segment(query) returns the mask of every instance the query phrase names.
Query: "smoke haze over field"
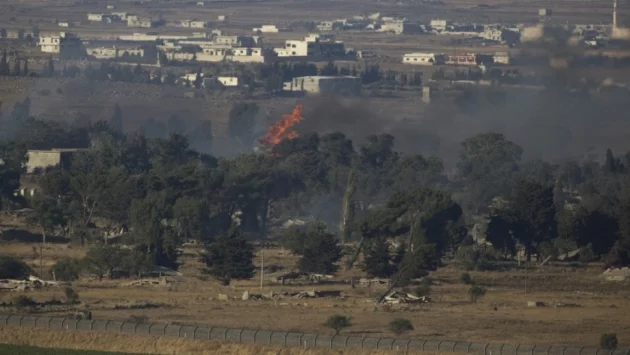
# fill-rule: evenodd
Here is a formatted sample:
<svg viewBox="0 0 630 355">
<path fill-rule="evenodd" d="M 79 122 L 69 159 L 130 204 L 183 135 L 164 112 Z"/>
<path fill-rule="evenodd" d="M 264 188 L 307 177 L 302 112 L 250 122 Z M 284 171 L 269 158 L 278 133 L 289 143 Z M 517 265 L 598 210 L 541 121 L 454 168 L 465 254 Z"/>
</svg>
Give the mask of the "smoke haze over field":
<svg viewBox="0 0 630 355">
<path fill-rule="evenodd" d="M 583 158 L 587 152 L 595 153 L 598 160 L 608 147 L 622 154 L 630 149 L 630 143 L 626 138 L 630 130 L 630 123 L 623 119 L 630 106 L 622 93 L 590 94 L 583 92 L 572 93 L 562 90 L 523 89 L 508 91 L 503 100 L 496 102 L 488 99 L 488 89 L 481 89 L 477 96 L 457 105 L 451 102 L 435 102 L 414 119 L 402 119 L 377 113 L 379 107 L 367 100 L 347 100 L 328 97 L 309 98 L 304 100 L 304 121 L 297 126 L 300 133 L 315 132 L 322 134 L 340 131 L 352 139 L 356 147 L 363 143 L 366 136 L 373 134 L 389 133 L 395 136 L 396 150 L 412 154 L 436 155 L 443 159 L 448 170 L 454 166 L 460 142 L 477 133 L 492 131 L 503 134 L 524 148 L 524 158 L 554 161 Z"/>
</svg>

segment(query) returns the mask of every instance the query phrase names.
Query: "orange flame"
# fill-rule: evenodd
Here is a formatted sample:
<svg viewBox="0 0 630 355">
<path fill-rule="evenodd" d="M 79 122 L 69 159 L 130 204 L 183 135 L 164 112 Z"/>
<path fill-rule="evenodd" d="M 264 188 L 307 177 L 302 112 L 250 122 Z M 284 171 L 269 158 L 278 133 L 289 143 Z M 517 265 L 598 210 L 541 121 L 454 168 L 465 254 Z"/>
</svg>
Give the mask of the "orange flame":
<svg viewBox="0 0 630 355">
<path fill-rule="evenodd" d="M 289 140 L 298 137 L 298 133 L 292 128 L 303 119 L 301 114 L 302 110 L 302 104 L 297 104 L 294 108 L 291 114 L 282 115 L 282 118 L 278 121 L 271 125 L 270 125 L 264 138 L 260 140 L 261 143 L 268 146 L 274 146 L 284 140 Z"/>
</svg>

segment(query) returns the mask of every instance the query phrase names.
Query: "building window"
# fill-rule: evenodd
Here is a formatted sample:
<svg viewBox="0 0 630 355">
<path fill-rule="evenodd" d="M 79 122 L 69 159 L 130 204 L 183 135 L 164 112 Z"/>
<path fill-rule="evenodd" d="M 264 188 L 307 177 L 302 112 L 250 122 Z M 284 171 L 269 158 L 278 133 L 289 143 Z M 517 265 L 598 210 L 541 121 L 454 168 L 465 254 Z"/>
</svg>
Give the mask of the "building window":
<svg viewBox="0 0 630 355">
<path fill-rule="evenodd" d="M 296 55 L 296 52 L 294 51 L 293 50 L 292 55 Z"/>
</svg>

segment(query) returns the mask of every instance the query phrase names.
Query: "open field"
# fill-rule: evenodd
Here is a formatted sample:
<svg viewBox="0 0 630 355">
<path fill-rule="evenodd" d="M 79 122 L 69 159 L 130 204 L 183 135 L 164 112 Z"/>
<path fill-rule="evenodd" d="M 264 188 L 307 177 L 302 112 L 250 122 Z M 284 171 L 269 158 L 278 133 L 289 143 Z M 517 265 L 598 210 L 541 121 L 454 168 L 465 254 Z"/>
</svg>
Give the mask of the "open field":
<svg viewBox="0 0 630 355">
<path fill-rule="evenodd" d="M 322 324 L 333 314 L 344 314 L 352 317 L 353 326 L 343 333 L 381 337 L 392 336 L 387 326 L 392 319 L 404 317 L 412 320 L 415 330 L 406 335 L 413 338 L 517 343 L 545 345 L 562 344 L 596 346 L 602 333 L 615 332 L 621 336 L 620 343 L 625 345 L 628 341 L 623 334 L 630 334 L 630 292 L 627 283 L 609 283 L 597 278 L 602 269 L 598 266 L 582 267 L 566 265 L 507 271 L 471 272 L 471 276 L 479 284 L 488 288 L 488 294 L 478 303 L 469 303 L 467 295 L 468 286 L 458 282 L 461 271 L 450 265 L 431 274 L 433 282 L 430 305 L 396 305 L 375 310 L 373 300 L 385 290 L 377 287 L 352 289 L 346 284 L 314 285 L 307 286 L 271 285 L 268 280 L 263 290 L 259 289 L 259 276 L 225 287 L 201 274 L 195 249 L 185 249 L 184 263 L 180 270 L 185 276 L 183 282 L 160 287 L 120 287 L 124 280 L 84 281 L 74 282 L 73 287 L 80 295 L 81 301 L 91 308 L 94 318 L 124 320 L 134 317 L 147 317 L 149 321 L 261 329 L 327 333 L 331 331 Z M 305 290 L 341 290 L 345 296 L 341 299 L 318 299 L 241 301 L 242 292 L 259 293 Z M 29 244 L 2 244 L 3 254 L 24 258 L 38 271 L 39 263 Z M 44 253 L 44 272 L 59 257 L 80 257 L 82 250 L 74 248 L 68 249 L 52 245 Z M 265 251 L 265 265 L 275 265 L 291 268 L 296 259 L 277 248 Z M 131 310 L 116 310 L 115 305 L 144 301 L 160 302 L 165 305 L 159 308 Z M 27 293 L 38 301 L 64 298 L 63 291 L 51 289 Z M 342 272 L 334 278 L 339 281 L 363 275 L 358 269 Z M 217 300 L 218 293 L 224 293 L 239 300 L 221 301 Z M 527 301 L 545 302 L 546 307 L 528 308 Z M 0 302 L 10 301 L 16 294 L 0 294 Z"/>
<path fill-rule="evenodd" d="M 45 329 L 35 329 L 4 327 L 0 327 L 0 343 L 17 344 L 21 346 L 9 346 L 0 344 L 0 352 L 4 355 L 63 355 L 93 355 L 120 354 L 124 355 L 131 351 L 135 354 L 190 355 L 322 355 L 327 354 L 350 355 L 391 355 L 402 354 L 402 352 L 379 350 L 340 350 L 285 348 L 273 346 L 233 344 L 225 342 L 145 336 L 131 336 L 114 334 L 73 331 L 63 332 Z M 407 355 L 435 355 L 431 352 L 408 352 Z M 50 349 L 39 349 L 44 346 Z M 38 348 L 30 347 L 37 344 Z M 82 349 L 83 351 L 67 349 Z M 106 353 L 101 351 L 111 351 Z"/>
<path fill-rule="evenodd" d="M 39 347 L 30 346 L 16 345 L 0 344 L 0 353 L 7 355 L 111 355 L 115 354 L 128 355 L 132 355 L 134 354 L 116 352 L 116 353 L 111 352 L 107 352 L 88 350 L 79 350 L 59 349 L 55 349 Z"/>
</svg>

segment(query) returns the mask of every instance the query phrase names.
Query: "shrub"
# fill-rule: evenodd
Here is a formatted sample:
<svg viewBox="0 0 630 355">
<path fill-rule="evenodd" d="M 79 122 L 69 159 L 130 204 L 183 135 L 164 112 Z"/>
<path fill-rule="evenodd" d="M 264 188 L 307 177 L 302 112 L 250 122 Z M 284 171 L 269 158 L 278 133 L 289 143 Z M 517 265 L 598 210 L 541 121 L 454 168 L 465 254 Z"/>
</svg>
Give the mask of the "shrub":
<svg viewBox="0 0 630 355">
<path fill-rule="evenodd" d="M 65 294 L 67 302 L 68 303 L 74 304 L 79 303 L 79 294 L 74 290 L 70 287 L 66 287 L 65 290 Z"/>
<path fill-rule="evenodd" d="M 128 319 L 129 322 L 142 323 L 148 323 L 149 319 L 149 317 L 145 315 L 130 315 Z"/>
<path fill-rule="evenodd" d="M 486 294 L 486 289 L 480 286 L 476 285 L 472 285 L 469 289 L 468 292 L 469 298 L 471 302 L 475 302 Z"/>
<path fill-rule="evenodd" d="M 335 335 L 339 334 L 339 332 L 343 329 L 351 326 L 351 318 L 347 316 L 339 315 L 334 315 L 329 317 L 327 321 L 324 325 L 327 327 L 335 330 Z"/>
<path fill-rule="evenodd" d="M 618 344 L 618 341 L 616 333 L 605 333 L 601 335 L 600 342 L 600 347 L 606 349 L 613 349 L 617 348 Z"/>
<path fill-rule="evenodd" d="M 32 272 L 29 266 L 28 266 L 23 262 L 10 257 L 4 256 L 0 256 L 0 279 L 26 279 Z"/>
<path fill-rule="evenodd" d="M 428 296 L 431 292 L 431 286 L 429 285 L 421 285 L 414 288 L 414 294 L 419 297 L 426 296 Z"/>
<path fill-rule="evenodd" d="M 32 298 L 25 295 L 19 295 L 13 300 L 13 304 L 17 309 L 21 311 L 27 308 L 37 305 L 37 302 L 32 299 Z"/>
<path fill-rule="evenodd" d="M 61 259 L 54 264 L 51 270 L 51 276 L 55 275 L 54 276 L 55 280 L 64 281 L 74 281 L 78 279 L 80 274 L 82 270 L 82 265 L 80 261 L 76 259 L 69 258 Z"/>
<path fill-rule="evenodd" d="M 486 250 L 480 250 L 474 247 L 470 246 L 471 247 L 461 247 L 457 250 L 455 258 L 458 263 L 466 270 L 475 270 L 484 271 L 493 269 L 494 263 L 497 259 L 495 255 L 491 252 Z"/>
<path fill-rule="evenodd" d="M 397 335 L 400 335 L 407 332 L 414 330 L 414 328 L 411 322 L 407 319 L 398 318 L 390 322 L 389 327 L 392 332 Z"/>
<path fill-rule="evenodd" d="M 460 282 L 467 285 L 473 285 L 474 283 L 474 281 L 468 272 L 463 272 L 460 276 Z"/>
</svg>

